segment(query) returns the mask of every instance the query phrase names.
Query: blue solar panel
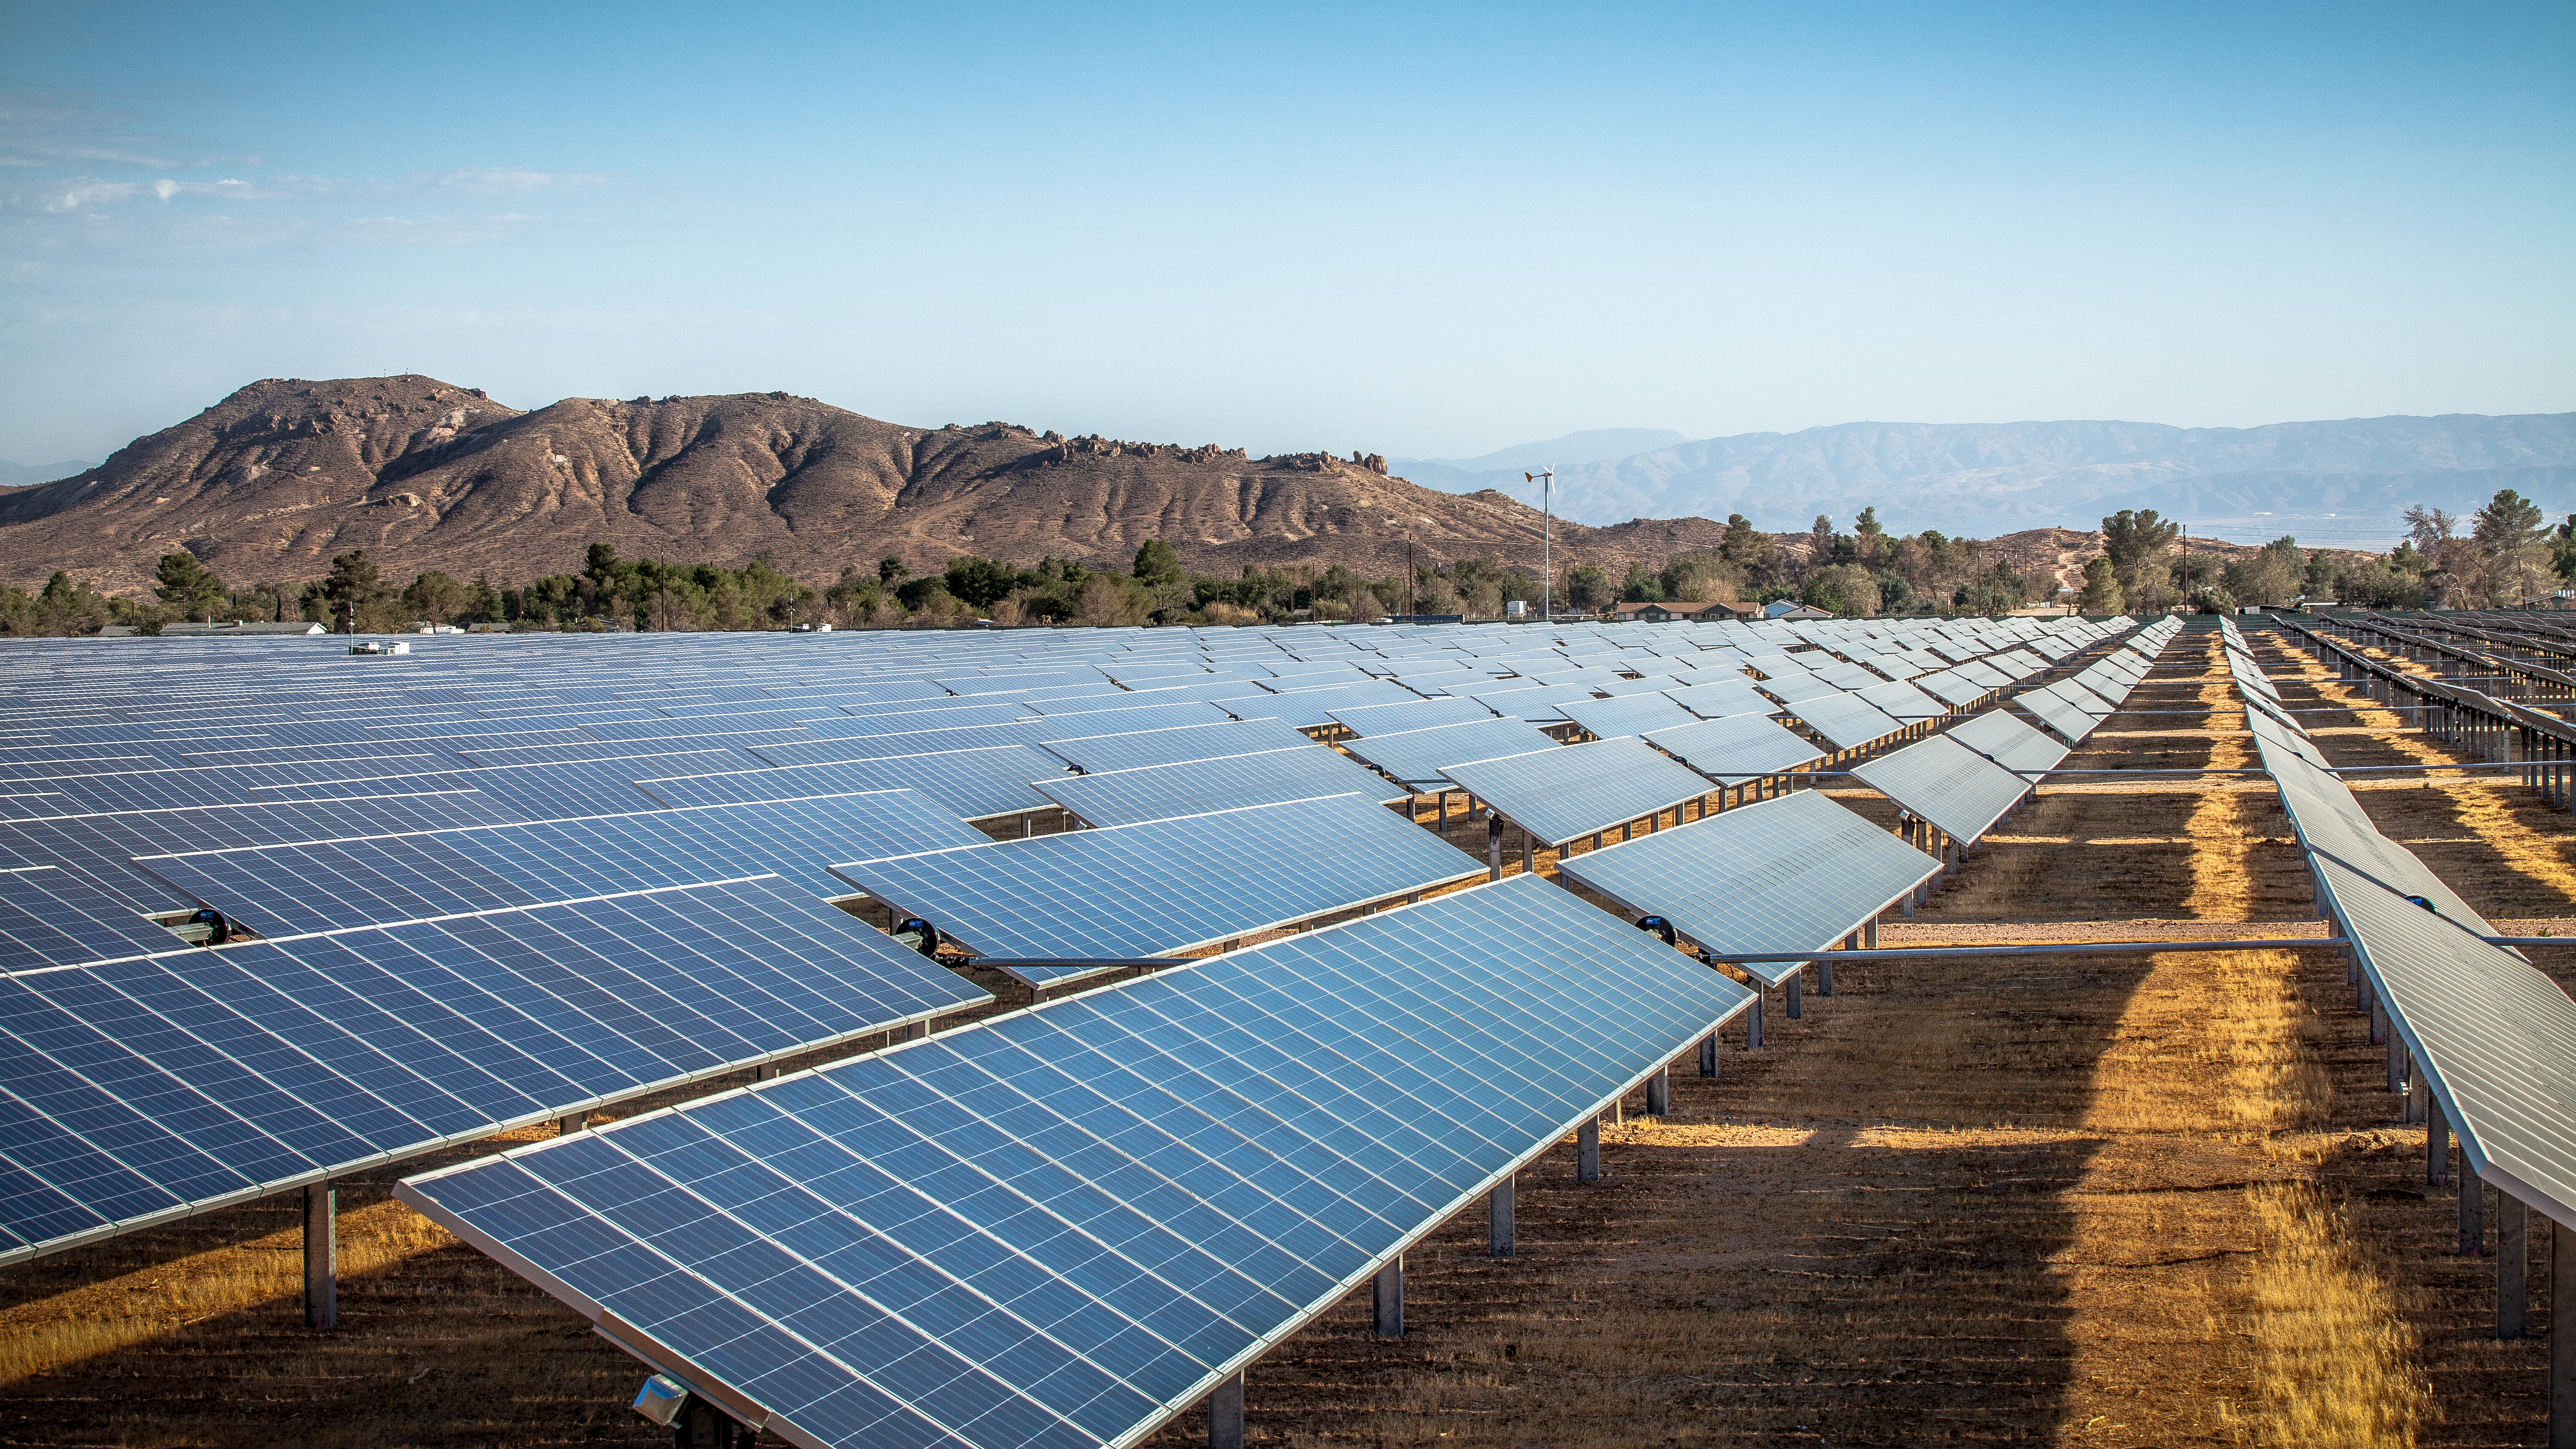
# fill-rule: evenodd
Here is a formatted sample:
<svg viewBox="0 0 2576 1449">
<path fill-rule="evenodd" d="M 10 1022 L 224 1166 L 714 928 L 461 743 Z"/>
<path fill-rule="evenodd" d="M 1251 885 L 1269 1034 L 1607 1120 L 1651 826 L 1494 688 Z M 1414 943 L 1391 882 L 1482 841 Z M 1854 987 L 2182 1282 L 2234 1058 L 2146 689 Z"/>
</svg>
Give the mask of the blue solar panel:
<svg viewBox="0 0 2576 1449">
<path fill-rule="evenodd" d="M 187 895 L 268 936 L 381 924 L 772 873 L 826 899 L 849 893 L 828 870 L 829 861 L 854 852 L 914 851 L 985 842 L 988 837 L 903 790 L 792 801 L 759 802 L 208 853 L 144 857 L 136 863 Z"/>
<path fill-rule="evenodd" d="M 664 804 L 683 805 L 798 798 L 809 795 L 902 788 L 911 790 L 965 820 L 987 819 L 1049 808 L 1051 803 L 1029 784 L 1065 772 L 1060 758 L 1028 745 L 996 745 L 983 748 L 637 781 L 638 787 Z"/>
<path fill-rule="evenodd" d="M 1604 737 L 1643 735 L 1656 728 L 1684 725 L 1698 717 L 1682 705 L 1658 692 L 1606 699 L 1568 702 L 1559 707 L 1562 714 L 1595 736 Z"/>
<path fill-rule="evenodd" d="M 1777 711 L 1778 705 L 1756 691 L 1748 680 L 1739 676 L 1729 679 L 1719 679 L 1667 691 L 1667 696 L 1696 715 L 1711 719 L 1744 715 L 1767 715 Z"/>
<path fill-rule="evenodd" d="M 1973 844 L 2002 816 L 2032 792 L 2030 782 L 1947 735 L 1936 735 L 1856 766 L 1852 774 L 1904 808 L 1929 821 L 1955 839 Z"/>
<path fill-rule="evenodd" d="M 1108 826 L 1208 813 L 1243 806 L 1350 794 L 1377 804 L 1404 799 L 1408 793 L 1324 745 L 1308 744 L 1275 751 L 1084 775 L 1067 775 L 1038 782 L 1038 790 L 1092 826 Z"/>
<path fill-rule="evenodd" d="M 1365 737 L 1347 743 L 1349 752 L 1404 784 L 1425 789 L 1446 788 L 1443 766 L 1557 748 L 1559 743 L 1523 720 L 1504 717 Z"/>
<path fill-rule="evenodd" d="M 1619 903 L 1632 915 L 1659 914 L 1704 950 L 1722 954 L 1824 951 L 1938 871 L 1937 862 L 1822 794 L 1800 791 L 1559 861 L 1559 873 Z M 1796 972 L 1797 963 L 1757 963 L 1741 968 L 1775 985 Z"/>
<path fill-rule="evenodd" d="M 1839 693 L 1830 696 L 1793 703 L 1785 711 L 1823 736 L 1837 750 L 1856 748 L 1899 731 L 1903 726 L 1859 696 Z"/>
<path fill-rule="evenodd" d="M 1443 773 L 1459 787 L 1484 800 L 1541 841 L 1555 845 L 1667 810 L 1710 793 L 1710 782 L 1633 735 L 1446 768 Z"/>
<path fill-rule="evenodd" d="M 138 912 L 158 912 L 195 904 L 189 898 L 131 865 L 135 857 L 184 850 L 216 849 L 375 833 L 430 830 L 520 818 L 499 803 L 468 791 L 350 801 L 178 808 L 0 823 L 0 846 L 24 861 L 52 864 L 76 872 Z"/>
<path fill-rule="evenodd" d="M 1821 761 L 1823 753 L 1816 745 L 1762 715 L 1737 715 L 1650 731 L 1645 737 L 1649 744 L 1674 756 L 1693 770 L 1731 788 L 1752 779 L 1784 773 Z"/>
<path fill-rule="evenodd" d="M 1058 735 L 1039 742 L 1043 748 L 1086 773 L 1093 773 L 1290 748 L 1312 743 L 1304 734 L 1276 719 L 1249 719 L 1086 737 Z"/>
<path fill-rule="evenodd" d="M 406 1182 L 402 1198 L 592 1316 L 660 1367 L 728 1390 L 791 1443 L 996 1446 L 1135 1443 L 1750 1001 L 1744 990 L 1538 880 L 1518 879 L 947 1033 L 891 1052 Z"/>
<path fill-rule="evenodd" d="M 7 1261 L 686 1082 L 986 1001 L 989 996 L 838 911 L 770 881 L 751 881 L 289 941 L 243 943 L 138 960 L 0 978 L 0 1261 Z"/>
<path fill-rule="evenodd" d="M 1483 869 L 1476 861 L 1379 806 L 1341 796 L 838 865 L 835 874 L 895 909 L 925 918 L 965 949 L 1039 987 L 1061 984 L 1126 961 L 1169 956 L 1347 908 L 1468 878 Z"/>
<path fill-rule="evenodd" d="M 0 973 L 124 957 L 177 948 L 180 939 L 137 912 L 131 904 L 73 871 L 51 866 L 34 866 L 0 872 Z"/>
</svg>

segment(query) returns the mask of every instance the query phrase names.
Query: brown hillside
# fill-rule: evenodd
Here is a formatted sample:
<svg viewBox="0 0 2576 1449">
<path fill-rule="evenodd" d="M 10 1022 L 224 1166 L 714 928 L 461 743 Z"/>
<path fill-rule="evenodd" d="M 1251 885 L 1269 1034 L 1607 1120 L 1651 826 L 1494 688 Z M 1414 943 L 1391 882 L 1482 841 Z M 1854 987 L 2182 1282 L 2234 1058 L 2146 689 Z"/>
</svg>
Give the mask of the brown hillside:
<svg viewBox="0 0 2576 1449">
<path fill-rule="evenodd" d="M 0 579 L 28 588 L 60 568 L 114 591 L 141 587 L 159 554 L 186 549 L 236 583 L 318 577 L 336 552 L 366 547 L 392 578 L 431 568 L 514 579 L 578 570 L 588 543 L 608 540 L 625 554 L 739 565 L 761 554 L 811 580 L 897 552 L 920 568 L 971 552 L 1029 564 L 1048 554 L 1123 566 L 1146 539 L 1166 539 L 1195 570 L 1340 563 L 1374 575 L 1401 568 L 1407 516 L 1417 544 L 1434 561 L 1483 553 L 1538 564 L 1541 515 L 1496 492 L 1452 496 L 1386 476 L 1377 465 L 1312 454 L 1250 460 L 1242 451 L 1059 438 L 1008 424 L 927 430 L 886 423 L 785 393 L 622 401 L 571 399 L 523 413 L 466 387 L 414 375 L 319 382 L 275 378 L 247 386 L 195 418 L 132 443 L 88 473 L 0 498 Z M 1595 528 L 1556 523 L 1557 560 L 1612 566 L 1714 544 L 1723 525 L 1690 518 Z"/>
</svg>

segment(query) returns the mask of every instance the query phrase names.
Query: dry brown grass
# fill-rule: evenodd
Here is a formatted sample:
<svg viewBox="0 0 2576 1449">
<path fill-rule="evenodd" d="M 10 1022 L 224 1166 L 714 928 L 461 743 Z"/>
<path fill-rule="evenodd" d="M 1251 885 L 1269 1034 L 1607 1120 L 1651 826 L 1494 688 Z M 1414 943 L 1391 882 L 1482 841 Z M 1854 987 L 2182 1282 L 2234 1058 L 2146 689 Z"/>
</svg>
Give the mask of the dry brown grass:
<svg viewBox="0 0 2576 1449">
<path fill-rule="evenodd" d="M 2425 1376 L 2415 1361 L 2419 1340 L 2389 1285 L 2358 1246 L 2351 1215 L 2307 1183 L 2250 1187 L 2246 1200 L 2262 1246 L 2253 1266 L 2253 1300 L 2247 1326 L 2258 1357 L 2257 1380 L 2263 1412 L 2246 1426 L 2245 1441 L 2268 1446 L 2350 1446 L 2354 1449 L 2412 1449 L 2430 1404 Z"/>
</svg>

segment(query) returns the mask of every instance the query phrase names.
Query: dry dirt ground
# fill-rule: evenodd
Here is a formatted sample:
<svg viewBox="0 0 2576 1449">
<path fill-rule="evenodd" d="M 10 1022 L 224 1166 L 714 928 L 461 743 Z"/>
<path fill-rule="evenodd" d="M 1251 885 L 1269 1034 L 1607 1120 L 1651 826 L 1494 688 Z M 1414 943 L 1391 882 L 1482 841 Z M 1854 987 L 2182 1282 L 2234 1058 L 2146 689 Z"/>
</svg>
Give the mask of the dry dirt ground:
<svg viewBox="0 0 2576 1449">
<path fill-rule="evenodd" d="M 1481 1210 L 1448 1225 L 1408 1257 L 1406 1338 L 1373 1338 L 1364 1292 L 1273 1352 L 1250 1376 L 1252 1438 L 1279 1445 L 2044 1442 L 2078 1445 L 2543 1443 L 2547 1229 L 2534 1224 L 2532 1338 L 2492 1342 L 2492 1262 L 2457 1258 L 2451 1192 L 2423 1184 L 2421 1129 L 2403 1127 L 2337 956 L 2268 952 L 1847 964 L 1797 1023 L 1773 1005 L 1761 1053 L 1731 1035 L 1715 1080 L 1677 1071 L 1673 1114 L 1605 1129 L 1606 1181 L 1578 1186 L 1566 1146 L 1523 1175 L 1517 1258 L 1486 1258 Z M 388 1200 L 391 1169 L 344 1185 L 343 1329 L 317 1336 L 298 1326 L 293 1204 L 275 1200 L 22 1266 L 0 1278 L 0 1443 L 57 1445 L 667 1443 L 623 1408 L 642 1372 L 572 1315 Z M 2250 934 L 2322 935 L 2278 804 L 2259 781 L 2095 780 L 2051 786 L 2008 819 L 1913 923 L 1889 923 L 1885 941 L 2009 936 L 1997 923 L 2046 923 L 2039 937 L 2208 934 L 2214 923 L 2264 923 Z M 2517 787 L 2453 776 L 2365 788 L 2369 812 L 2507 930 L 2576 918 L 2569 822 Z M 2068 762 L 2084 768 L 2240 767 L 2252 759 L 2222 668 L 2197 632 L 2184 634 L 2130 705 L 2179 713 L 2117 716 Z M 2325 670 L 2257 640 L 2339 764 L 2451 758 L 2379 709 L 2352 710 Z M 1205 1433 L 1194 1411 L 1152 1441 L 1178 1447 Z M 1480 852 L 1482 827 L 1458 824 L 1452 838 Z M 1836 793 L 1884 819 L 1875 796 Z"/>
</svg>

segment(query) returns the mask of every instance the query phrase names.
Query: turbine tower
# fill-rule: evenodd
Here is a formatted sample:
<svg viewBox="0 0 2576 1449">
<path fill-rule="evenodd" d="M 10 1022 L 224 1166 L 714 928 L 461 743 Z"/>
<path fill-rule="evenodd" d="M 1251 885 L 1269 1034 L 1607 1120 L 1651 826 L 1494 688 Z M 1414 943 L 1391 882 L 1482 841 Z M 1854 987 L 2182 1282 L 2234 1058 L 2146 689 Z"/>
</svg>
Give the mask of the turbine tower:
<svg viewBox="0 0 2576 1449">
<path fill-rule="evenodd" d="M 1552 621 L 1552 484 L 1555 470 L 1552 464 L 1541 473 L 1524 473 L 1525 482 L 1542 482 L 1543 514 L 1543 598 L 1542 621 Z"/>
</svg>

